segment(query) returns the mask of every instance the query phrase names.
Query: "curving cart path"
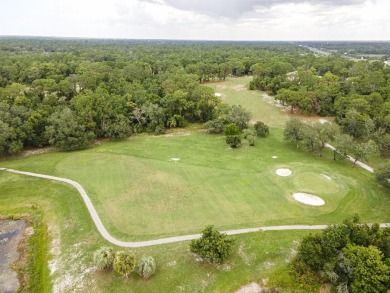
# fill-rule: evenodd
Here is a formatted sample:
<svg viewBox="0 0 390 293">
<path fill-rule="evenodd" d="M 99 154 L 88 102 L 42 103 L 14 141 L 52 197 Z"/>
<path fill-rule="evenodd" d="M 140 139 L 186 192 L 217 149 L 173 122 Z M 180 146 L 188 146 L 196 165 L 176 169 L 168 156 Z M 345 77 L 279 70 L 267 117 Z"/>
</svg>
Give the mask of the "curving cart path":
<svg viewBox="0 0 390 293">
<path fill-rule="evenodd" d="M 372 173 L 374 173 L 374 169 L 366 164 L 360 161 L 356 161 L 356 163 L 355 164 Z M 327 143 L 325 143 L 325 147 L 326 147 L 334 151 L 337 151 L 335 147 Z M 347 157 L 350 161 L 355 162 L 355 158 L 351 157 L 352 156 L 347 155 Z"/>
<path fill-rule="evenodd" d="M 0 170 L 14 173 L 51 180 L 67 183 L 75 187 L 80 194 L 99 232 L 106 240 L 115 245 L 123 247 L 129 247 L 133 248 L 157 245 L 190 240 L 201 238 L 201 234 L 186 235 L 145 241 L 129 242 L 119 240 L 110 235 L 104 226 L 100 218 L 89 197 L 82 186 L 78 182 L 65 178 L 58 177 L 36 173 L 28 172 L 5 168 L 0 168 Z M 272 226 L 242 229 L 223 231 L 221 232 L 230 235 L 234 235 L 241 234 L 264 231 L 300 230 L 314 230 L 325 229 L 328 225 L 283 225 L 281 226 Z M 390 227 L 390 223 L 379 224 L 382 227 Z"/>
</svg>

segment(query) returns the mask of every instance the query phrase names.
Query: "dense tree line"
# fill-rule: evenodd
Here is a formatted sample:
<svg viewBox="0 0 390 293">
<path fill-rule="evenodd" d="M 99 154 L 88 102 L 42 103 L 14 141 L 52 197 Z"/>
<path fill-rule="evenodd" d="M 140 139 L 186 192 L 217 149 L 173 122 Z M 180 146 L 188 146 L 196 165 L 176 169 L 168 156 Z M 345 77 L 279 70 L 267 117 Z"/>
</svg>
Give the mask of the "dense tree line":
<svg viewBox="0 0 390 293">
<path fill-rule="evenodd" d="M 272 58 L 263 62 L 254 64 L 252 68 L 254 78 L 250 85 L 251 89 L 259 89 L 267 91 L 274 95 L 284 105 L 290 107 L 291 111 L 297 110 L 301 113 L 308 114 L 315 113 L 322 116 L 330 115 L 335 117 L 343 132 L 360 141 L 374 140 L 383 154 L 389 154 L 390 150 L 390 66 L 386 66 L 382 61 L 369 62 L 365 61 L 354 62 L 336 54 L 317 57 L 310 53 L 306 53 L 293 62 L 289 62 L 280 58 Z"/>
<path fill-rule="evenodd" d="M 183 127 L 189 122 L 205 122 L 217 117 L 216 110 L 220 103 L 212 89 L 200 86 L 200 82 L 224 78 L 228 75 L 238 75 L 247 74 L 255 57 L 265 52 L 276 54 L 264 48 L 249 50 L 237 45 L 222 51 L 223 45 L 159 43 L 131 42 L 40 40 L 26 40 L 4 39 L 0 43 L 0 154 L 15 154 L 25 147 L 36 147 L 52 145 L 63 150 L 71 150 L 85 147 L 95 138 L 107 137 L 112 138 L 123 138 L 138 132 L 147 132 L 162 133 L 166 128 Z"/>
<path fill-rule="evenodd" d="M 210 132 L 222 132 L 226 125 L 233 122 L 243 130 L 245 117 L 240 109 L 223 106 L 210 88 L 200 86 L 201 83 L 224 79 L 228 76 L 254 75 L 250 88 L 269 91 L 293 110 L 298 109 L 306 113 L 316 112 L 320 115 L 334 115 L 344 131 L 357 139 L 375 141 L 383 153 L 390 152 L 390 67 L 380 62 L 354 62 L 336 54 L 325 57 L 318 57 L 298 45 L 284 43 L 214 42 L 100 40 L 23 39 L 1 38 L 0 46 L 0 154 L 15 154 L 24 147 L 36 147 L 52 145 L 64 150 L 70 150 L 84 147 L 96 138 L 123 138 L 138 132 L 163 133 L 167 128 L 184 127 L 190 122 L 210 122 Z M 234 115 L 242 121 L 231 120 Z"/>
<path fill-rule="evenodd" d="M 323 282 L 327 282 L 333 285 L 335 292 L 374 292 L 383 293 L 388 292 L 390 285 L 390 228 L 380 229 L 378 224 L 370 225 L 364 224 L 360 224 L 358 215 L 345 220 L 343 224 L 335 225 L 331 225 L 322 232 L 317 234 L 310 234 L 303 239 L 298 248 L 297 254 L 292 262 L 292 270 L 293 274 L 299 281 L 305 289 L 312 291 Z"/>
<path fill-rule="evenodd" d="M 96 138 L 125 138 L 132 134 L 141 132 L 162 133 L 168 128 L 183 127 L 190 122 L 206 122 L 223 116 L 234 115 L 238 108 L 223 106 L 211 88 L 200 86 L 200 83 L 225 79 L 228 75 L 239 76 L 250 73 L 251 67 L 259 60 L 278 56 L 296 54 L 296 48 L 283 44 L 260 44 L 197 42 L 93 40 L 25 39 L 3 38 L 0 43 L 0 155 L 17 153 L 24 147 L 38 147 L 51 145 L 63 150 L 72 150 L 85 147 Z M 243 122 L 235 121 L 241 126 Z"/>
</svg>

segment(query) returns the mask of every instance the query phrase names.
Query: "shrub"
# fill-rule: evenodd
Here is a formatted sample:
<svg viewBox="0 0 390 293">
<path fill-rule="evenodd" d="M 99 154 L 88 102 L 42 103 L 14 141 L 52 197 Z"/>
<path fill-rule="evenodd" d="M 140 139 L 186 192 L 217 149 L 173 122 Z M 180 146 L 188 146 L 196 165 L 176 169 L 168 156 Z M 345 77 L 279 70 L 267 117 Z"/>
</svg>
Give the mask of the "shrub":
<svg viewBox="0 0 390 293">
<path fill-rule="evenodd" d="M 390 180 L 390 163 L 379 166 L 375 171 L 375 178 L 376 176 L 377 180 L 382 181 L 386 183 L 390 183 L 388 180 Z"/>
<path fill-rule="evenodd" d="M 269 127 L 264 123 L 260 121 L 257 121 L 254 125 L 254 126 L 257 136 L 262 137 L 266 137 L 269 133 Z"/>
<path fill-rule="evenodd" d="M 155 274 L 156 268 L 156 264 L 154 258 L 151 256 L 147 257 L 143 257 L 137 264 L 135 269 L 138 275 L 145 279 L 149 278 L 153 275 Z"/>
<path fill-rule="evenodd" d="M 226 136 L 226 142 L 230 147 L 235 148 L 239 147 L 239 146 L 241 143 L 241 137 L 238 135 L 229 135 L 231 136 Z"/>
<path fill-rule="evenodd" d="M 243 138 L 246 139 L 247 139 L 248 136 L 254 136 L 256 135 L 255 131 L 248 129 L 244 129 L 243 132 Z"/>
<path fill-rule="evenodd" d="M 251 135 L 248 135 L 247 138 L 246 138 L 250 146 L 254 146 L 255 144 L 255 137 Z"/>
<path fill-rule="evenodd" d="M 136 263 L 136 259 L 132 252 L 124 251 L 118 251 L 115 256 L 114 263 L 114 267 L 115 271 L 127 278 L 130 273 L 134 270 Z"/>
<path fill-rule="evenodd" d="M 113 264 L 114 260 L 115 254 L 112 248 L 108 247 L 101 247 L 101 248 L 94 252 L 93 259 L 96 266 L 100 269 L 106 269 L 104 270 L 112 269 Z"/>
<path fill-rule="evenodd" d="M 214 133 L 216 134 L 223 133 L 225 125 L 224 121 L 220 119 L 214 119 L 216 120 L 211 120 L 205 123 L 204 126 L 207 130 L 210 133 Z"/>
<path fill-rule="evenodd" d="M 229 123 L 231 124 L 228 124 L 225 128 L 224 132 L 226 136 L 231 136 L 238 135 L 240 134 L 240 130 L 238 126 L 234 123 Z"/>
<path fill-rule="evenodd" d="M 197 254 L 202 258 L 212 263 L 223 263 L 227 258 L 230 255 L 233 243 L 233 240 L 226 238 L 226 234 L 222 234 L 216 230 L 215 230 L 213 226 L 207 226 L 203 231 L 202 238 L 192 241 L 190 245 L 190 251 Z"/>
<path fill-rule="evenodd" d="M 162 125 L 157 125 L 155 128 L 154 133 L 158 135 L 166 133 L 165 132 L 165 127 Z"/>
</svg>

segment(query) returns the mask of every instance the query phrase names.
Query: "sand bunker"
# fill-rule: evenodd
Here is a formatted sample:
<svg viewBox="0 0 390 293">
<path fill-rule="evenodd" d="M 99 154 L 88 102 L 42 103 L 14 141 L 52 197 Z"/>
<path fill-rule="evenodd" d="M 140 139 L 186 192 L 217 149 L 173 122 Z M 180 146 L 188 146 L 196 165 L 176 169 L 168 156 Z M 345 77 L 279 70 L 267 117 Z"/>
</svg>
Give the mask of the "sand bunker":
<svg viewBox="0 0 390 293">
<path fill-rule="evenodd" d="M 325 201 L 319 197 L 316 196 L 311 194 L 305 193 L 294 193 L 293 196 L 294 199 L 300 202 L 308 205 L 317 206 L 321 206 L 325 204 Z"/>
<path fill-rule="evenodd" d="M 221 97 L 223 95 L 220 93 L 215 93 L 216 98 L 217 97 Z"/>
<path fill-rule="evenodd" d="M 281 169 L 277 169 L 275 173 L 279 176 L 286 177 L 291 175 L 292 173 L 293 172 L 289 169 L 283 168 L 279 168 Z"/>
</svg>

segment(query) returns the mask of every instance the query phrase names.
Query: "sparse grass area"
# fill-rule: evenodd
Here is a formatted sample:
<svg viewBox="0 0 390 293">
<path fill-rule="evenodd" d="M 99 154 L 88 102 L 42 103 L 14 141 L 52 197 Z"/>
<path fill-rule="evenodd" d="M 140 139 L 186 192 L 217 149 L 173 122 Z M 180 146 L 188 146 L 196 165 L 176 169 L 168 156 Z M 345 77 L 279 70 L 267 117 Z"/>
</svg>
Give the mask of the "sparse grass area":
<svg viewBox="0 0 390 293">
<path fill-rule="evenodd" d="M 211 224 L 222 230 L 281 224 L 315 224 L 337 223 L 357 211 L 364 222 L 390 222 L 388 189 L 378 186 L 372 175 L 348 161 L 333 161 L 331 151 L 326 150 L 323 159 L 313 153 L 309 153 L 284 142 L 282 127 L 287 119 L 283 111 L 264 100 L 259 92 L 244 90 L 249 78 L 237 78 L 221 83 L 208 84 L 216 89 L 227 103 L 240 104 L 251 109 L 255 121 L 260 120 L 271 126 L 269 137 L 257 140 L 255 148 L 245 144 L 239 149 L 228 149 L 223 136 L 207 134 L 196 125 L 188 129 L 161 136 L 138 135 L 125 141 L 105 142 L 84 151 L 65 153 L 54 152 L 0 160 L 0 167 L 5 167 L 69 178 L 77 181 L 85 188 L 109 232 L 123 240 L 137 240 L 196 233 L 200 233 L 204 226 Z M 304 231 L 268 232 L 234 236 L 236 243 L 233 255 L 226 265 L 218 267 L 196 262 L 187 242 L 135 249 L 136 256 L 154 255 L 157 265 L 156 275 L 146 282 L 134 275 L 127 281 L 112 273 L 97 272 L 93 269 L 92 254 L 95 249 L 106 243 L 97 232 L 83 203 L 76 190 L 65 184 L 0 171 L 0 214 L 29 212 L 33 205 L 43 212 L 52 241 L 51 248 L 52 259 L 49 263 L 53 272 L 54 292 L 74 291 L 115 292 L 231 292 L 252 281 L 262 284 L 268 277 L 270 286 L 289 288 L 297 286 L 288 275 L 287 264 L 300 238 L 309 232 Z M 293 200 L 291 194 L 295 192 L 309 192 L 321 197 L 327 203 L 321 207 L 306 206 Z M 290 168 L 294 173 L 289 177 L 278 177 L 274 172 L 279 168 Z M 177 162 L 170 158 L 181 158 Z"/>
</svg>

